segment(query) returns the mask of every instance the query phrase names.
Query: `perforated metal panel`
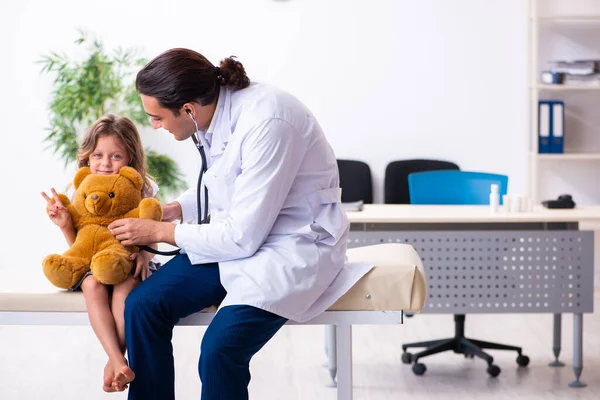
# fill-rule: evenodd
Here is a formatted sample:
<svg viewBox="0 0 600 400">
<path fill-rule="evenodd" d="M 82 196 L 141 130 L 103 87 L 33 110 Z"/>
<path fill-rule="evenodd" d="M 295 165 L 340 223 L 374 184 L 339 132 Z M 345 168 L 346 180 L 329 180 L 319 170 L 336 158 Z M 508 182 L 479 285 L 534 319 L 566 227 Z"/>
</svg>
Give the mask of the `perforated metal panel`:
<svg viewBox="0 0 600 400">
<path fill-rule="evenodd" d="M 374 244 L 395 242 L 411 244 L 418 252 L 425 266 L 429 293 L 423 313 L 508 313 L 515 312 L 554 313 L 593 312 L 593 232 L 575 231 L 488 231 L 455 232 L 443 231 L 401 231 L 378 232 L 350 231 L 349 247 L 357 247 Z"/>
</svg>

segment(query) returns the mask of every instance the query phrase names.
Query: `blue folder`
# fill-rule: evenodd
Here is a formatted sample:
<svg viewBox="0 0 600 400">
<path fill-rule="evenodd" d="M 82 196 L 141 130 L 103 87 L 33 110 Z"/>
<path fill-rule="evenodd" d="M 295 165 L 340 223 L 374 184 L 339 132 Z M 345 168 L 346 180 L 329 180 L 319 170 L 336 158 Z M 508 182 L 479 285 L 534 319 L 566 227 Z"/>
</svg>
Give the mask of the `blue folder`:
<svg viewBox="0 0 600 400">
<path fill-rule="evenodd" d="M 538 106 L 538 153 L 550 153 L 551 127 L 552 117 L 551 119 L 552 105 L 552 101 L 546 101 L 540 100 Z"/>
<path fill-rule="evenodd" d="M 553 101 L 551 107 L 551 130 L 550 153 L 564 153 L 564 101 Z"/>
</svg>

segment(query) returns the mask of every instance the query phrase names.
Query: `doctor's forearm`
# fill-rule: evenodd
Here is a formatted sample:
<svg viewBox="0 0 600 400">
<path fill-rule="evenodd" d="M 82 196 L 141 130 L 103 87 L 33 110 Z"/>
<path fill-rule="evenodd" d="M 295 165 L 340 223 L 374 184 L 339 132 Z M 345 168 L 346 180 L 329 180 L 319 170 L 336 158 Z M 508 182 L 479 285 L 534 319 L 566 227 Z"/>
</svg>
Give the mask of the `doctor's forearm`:
<svg viewBox="0 0 600 400">
<path fill-rule="evenodd" d="M 175 236 L 174 234 L 176 225 L 172 223 L 166 222 L 158 222 L 158 228 L 155 234 L 155 242 L 161 242 L 170 244 L 174 246 L 176 245 L 175 240 Z"/>
</svg>

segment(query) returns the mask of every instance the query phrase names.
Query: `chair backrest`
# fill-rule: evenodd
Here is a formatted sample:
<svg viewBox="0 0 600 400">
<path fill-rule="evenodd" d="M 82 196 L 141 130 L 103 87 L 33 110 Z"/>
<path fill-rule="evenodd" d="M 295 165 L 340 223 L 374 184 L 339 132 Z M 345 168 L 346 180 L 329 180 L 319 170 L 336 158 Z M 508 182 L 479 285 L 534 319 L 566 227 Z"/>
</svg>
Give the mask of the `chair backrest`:
<svg viewBox="0 0 600 400">
<path fill-rule="evenodd" d="M 438 160 L 418 159 L 412 159 L 410 160 L 404 160 L 394 161 L 388 164 L 386 168 L 384 182 L 384 202 L 388 204 L 410 204 L 410 191 L 408 181 L 408 177 L 411 173 L 439 170 L 459 170 L 458 165 L 451 162 Z"/>
<path fill-rule="evenodd" d="M 371 171 L 369 165 L 363 162 L 354 160 L 343 160 L 337 159 L 340 179 L 340 186 L 342 189 L 342 202 L 353 202 L 362 200 L 366 204 L 371 204 L 373 201 L 373 193 Z"/>
<path fill-rule="evenodd" d="M 412 204 L 475 205 L 489 204 L 490 184 L 498 184 L 499 188 L 499 194 L 500 200 L 507 193 L 508 181 L 508 177 L 504 175 L 477 172 L 459 171 L 433 171 L 410 174 L 408 178 L 410 190 L 410 199 Z"/>
</svg>

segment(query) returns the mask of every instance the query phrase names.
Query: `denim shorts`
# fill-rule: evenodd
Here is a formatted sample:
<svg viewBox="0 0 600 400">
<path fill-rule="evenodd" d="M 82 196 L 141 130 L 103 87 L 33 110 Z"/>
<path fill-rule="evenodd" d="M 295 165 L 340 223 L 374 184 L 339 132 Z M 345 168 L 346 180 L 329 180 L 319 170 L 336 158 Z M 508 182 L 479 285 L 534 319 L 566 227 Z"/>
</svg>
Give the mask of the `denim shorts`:
<svg viewBox="0 0 600 400">
<path fill-rule="evenodd" d="M 74 292 L 79 291 L 81 291 L 81 286 L 83 282 L 88 276 L 92 275 L 92 271 L 87 271 L 82 277 L 74 286 L 67 290 Z M 161 263 L 160 262 L 156 262 L 151 260 L 150 262 L 149 260 L 149 267 L 148 265 L 149 272 L 148 276 L 155 272 L 161 267 Z M 134 267 L 129 274 L 134 275 L 135 271 Z"/>
</svg>

